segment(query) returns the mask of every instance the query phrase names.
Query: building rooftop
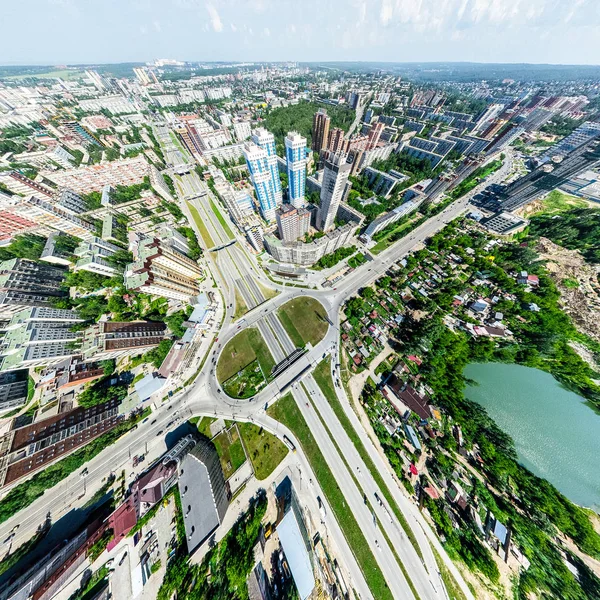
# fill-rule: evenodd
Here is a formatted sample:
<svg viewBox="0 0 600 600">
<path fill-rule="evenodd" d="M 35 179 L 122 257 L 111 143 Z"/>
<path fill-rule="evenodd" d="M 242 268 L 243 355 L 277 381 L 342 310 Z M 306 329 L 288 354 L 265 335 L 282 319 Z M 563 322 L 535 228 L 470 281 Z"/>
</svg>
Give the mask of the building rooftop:
<svg viewBox="0 0 600 600">
<path fill-rule="evenodd" d="M 277 532 L 297 589 L 300 599 L 305 600 L 309 597 L 315 586 L 315 581 L 310 557 L 299 526 L 294 510 L 289 510 L 277 527 Z"/>
</svg>

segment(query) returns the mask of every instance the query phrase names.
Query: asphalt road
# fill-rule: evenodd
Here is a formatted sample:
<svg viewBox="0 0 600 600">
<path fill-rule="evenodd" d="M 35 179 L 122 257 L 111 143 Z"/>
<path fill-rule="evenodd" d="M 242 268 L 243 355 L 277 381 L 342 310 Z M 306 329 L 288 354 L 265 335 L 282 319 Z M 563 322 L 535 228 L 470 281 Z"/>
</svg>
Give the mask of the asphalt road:
<svg viewBox="0 0 600 600">
<path fill-rule="evenodd" d="M 211 415 L 255 422 L 280 435 L 284 428 L 266 415 L 263 407 L 279 397 L 281 389 L 308 365 L 317 365 L 325 351 L 338 351 L 340 308 L 347 298 L 382 275 L 391 264 L 395 263 L 452 220 L 469 209 L 469 200 L 486 185 L 503 180 L 513 161 L 509 153 L 504 166 L 485 182 L 413 231 L 406 237 L 348 275 L 333 289 L 308 291 L 274 284 L 265 276 L 240 243 L 210 255 L 215 278 L 226 303 L 226 315 L 220 334 L 206 367 L 190 388 L 179 394 L 129 434 L 87 464 L 87 477 L 74 473 L 0 526 L 0 539 L 5 540 L 16 523 L 22 524 L 13 537 L 13 549 L 28 540 L 49 514 L 54 522 L 73 508 L 83 505 L 109 474 L 128 466 L 133 455 L 147 452 L 149 460 L 165 451 L 164 437 L 175 419 L 183 421 L 193 415 Z M 374 501 L 374 493 L 383 496 L 312 377 L 308 375 L 303 380 L 321 416 L 339 447 L 339 452 L 305 395 L 301 386 L 295 386 L 293 393 L 354 515 L 358 521 L 395 597 L 406 598 L 413 597 L 385 540 L 378 532 L 370 512 L 363 500 L 363 489 L 381 523 L 391 519 L 391 527 L 386 530 L 421 598 L 445 598 L 446 594 L 434 564 L 428 541 L 435 545 L 468 598 L 473 595 L 420 514 L 399 489 L 392 475 L 353 413 L 343 390 L 336 388 L 340 400 L 381 475 L 391 491 L 419 541 L 425 560 L 423 564 L 393 517 Z M 324 339 L 260 393 L 252 402 L 228 399 L 214 377 L 214 365 L 223 346 L 242 329 L 254 325 L 260 329 L 276 360 L 294 347 L 276 315 L 276 308 L 299 294 L 311 295 L 323 303 L 333 324 Z M 226 240 L 228 237 L 207 202 L 201 202 L 198 207 L 213 239 Z M 232 279 L 251 311 L 237 325 L 232 322 L 235 291 Z M 341 537 L 338 541 L 348 565 L 353 562 L 350 549 L 331 515 L 332 528 Z M 268 288 L 276 288 L 280 294 L 266 301 L 257 281 Z M 364 597 L 371 597 L 359 573 L 354 583 Z M 156 129 L 157 136 L 164 145 L 171 143 L 164 131 Z M 298 453 L 306 471 L 311 471 L 300 449 Z M 181 202 L 183 208 L 190 217 L 186 202 Z M 187 194 L 194 189 L 186 181 Z M 195 221 L 189 218 L 196 230 Z"/>
</svg>

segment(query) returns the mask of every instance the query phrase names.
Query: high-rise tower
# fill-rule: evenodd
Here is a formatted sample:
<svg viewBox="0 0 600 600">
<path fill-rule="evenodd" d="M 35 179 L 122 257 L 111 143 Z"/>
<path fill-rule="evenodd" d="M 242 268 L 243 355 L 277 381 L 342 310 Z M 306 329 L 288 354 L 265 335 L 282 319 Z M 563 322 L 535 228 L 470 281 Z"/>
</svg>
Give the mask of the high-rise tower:
<svg viewBox="0 0 600 600">
<path fill-rule="evenodd" d="M 267 162 L 267 151 L 253 143 L 245 144 L 243 151 L 259 205 L 261 214 L 267 222 L 272 222 L 275 218 L 275 211 L 278 205 L 278 200 L 273 183 L 272 173 Z M 278 175 L 276 179 L 280 182 Z"/>
<path fill-rule="evenodd" d="M 306 159 L 306 139 L 296 132 L 289 132 L 285 139 L 285 145 L 287 169 L 288 181 L 288 195 L 289 203 L 298 208 L 304 207 L 305 203 Z"/>
<path fill-rule="evenodd" d="M 319 153 L 327 147 L 330 124 L 330 119 L 325 109 L 319 109 L 314 115 L 313 119 L 312 138 L 312 150 Z"/>
<path fill-rule="evenodd" d="M 274 135 L 263 128 L 257 128 L 252 135 L 252 141 L 266 152 L 266 162 L 270 173 L 277 206 L 281 205 L 282 201 L 282 188 L 279 173 Z"/>
<path fill-rule="evenodd" d="M 325 162 L 321 192 L 320 197 L 320 204 L 318 216 L 318 228 L 323 231 L 328 231 L 333 228 L 337 212 L 351 168 L 351 163 L 347 162 L 347 154 L 339 153 L 329 155 Z"/>
</svg>

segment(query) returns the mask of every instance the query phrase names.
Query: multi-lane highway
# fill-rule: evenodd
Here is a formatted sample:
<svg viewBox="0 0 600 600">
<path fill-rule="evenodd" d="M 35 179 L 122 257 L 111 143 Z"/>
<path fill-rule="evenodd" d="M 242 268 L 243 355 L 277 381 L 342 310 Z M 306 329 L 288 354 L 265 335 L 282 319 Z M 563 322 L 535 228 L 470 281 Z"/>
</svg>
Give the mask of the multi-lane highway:
<svg viewBox="0 0 600 600">
<path fill-rule="evenodd" d="M 192 384 L 158 409 L 152 417 L 87 464 L 87 478 L 75 473 L 0 526 L 0 539 L 6 539 L 16 523 L 22 523 L 13 540 L 14 548 L 29 539 L 48 514 L 55 521 L 73 508 L 82 505 L 112 471 L 118 471 L 136 454 L 147 453 L 151 460 L 165 450 L 164 436 L 180 422 L 194 415 L 209 415 L 254 422 L 277 434 L 294 439 L 293 434 L 266 414 L 265 406 L 277 400 L 286 386 L 308 367 L 315 366 L 326 352 L 339 357 L 340 311 L 346 299 L 382 275 L 388 268 L 469 208 L 469 201 L 485 185 L 503 180 L 512 166 L 512 155 L 508 152 L 503 167 L 482 184 L 370 261 L 345 276 L 334 289 L 309 291 L 275 284 L 267 277 L 241 241 L 214 252 L 207 252 L 207 262 L 223 298 L 225 314 L 218 341 L 213 348 L 204 369 Z M 398 555 L 419 597 L 433 600 L 447 597 L 431 548 L 435 547 L 454 576 L 466 597 L 472 599 L 471 592 L 417 508 L 399 488 L 393 472 L 360 424 L 342 388 L 335 386 L 340 402 L 375 466 L 417 539 L 422 559 L 412 545 L 393 513 L 374 499 L 386 498 L 309 371 L 291 389 L 294 397 L 383 574 L 395 598 L 415 598 L 397 562 Z M 277 314 L 277 308 L 301 293 L 319 299 L 327 311 L 331 324 L 325 338 L 262 390 L 252 401 L 233 400 L 226 396 L 215 377 L 215 365 L 225 344 L 244 328 L 257 326 L 277 363 L 295 349 Z M 218 218 L 213 209 L 219 202 L 194 172 L 175 177 L 182 207 L 201 241 L 203 234 L 189 207 L 194 207 L 215 246 L 232 239 L 223 224 L 236 231 L 225 212 Z M 330 531 L 347 566 L 355 573 L 352 584 L 363 598 L 371 597 L 362 574 L 356 570 L 357 563 L 330 510 Z M 169 152 L 169 163 L 176 165 L 181 159 L 166 130 L 157 126 L 154 133 Z M 235 307 L 241 300 L 248 310 L 241 321 L 234 322 Z M 297 441 L 299 459 L 312 480 L 316 481 Z M 384 527 L 395 553 L 379 529 Z"/>
</svg>

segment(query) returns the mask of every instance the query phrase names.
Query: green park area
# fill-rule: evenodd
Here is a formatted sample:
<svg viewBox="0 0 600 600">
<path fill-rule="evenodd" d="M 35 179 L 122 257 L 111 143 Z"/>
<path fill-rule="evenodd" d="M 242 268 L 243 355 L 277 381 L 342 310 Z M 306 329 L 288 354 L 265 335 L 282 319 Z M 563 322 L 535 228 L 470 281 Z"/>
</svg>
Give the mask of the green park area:
<svg viewBox="0 0 600 600">
<path fill-rule="evenodd" d="M 554 190 L 542 201 L 539 207 L 539 210 L 535 210 L 533 214 L 537 216 L 546 215 L 555 215 L 577 208 L 587 208 L 591 205 L 589 202 L 581 198 L 564 193 L 558 190 Z"/>
<path fill-rule="evenodd" d="M 232 397 L 247 398 L 255 394 L 267 381 L 275 362 L 258 329 L 254 328 L 249 328 L 242 331 L 226 344 L 222 352 L 217 365 L 217 379 L 223 386 L 226 393 Z"/>
<path fill-rule="evenodd" d="M 244 463 L 246 456 L 251 461 L 256 478 L 261 481 L 268 477 L 288 454 L 288 448 L 277 437 L 254 424 L 238 422 L 235 427 L 230 428 L 228 432 L 224 431 L 215 436 L 213 440 L 226 477 Z M 206 416 L 190 418 L 190 423 L 197 426 L 199 432 L 209 438 L 213 437 L 210 430 L 211 424 L 215 422 L 215 418 Z"/>
<path fill-rule="evenodd" d="M 298 347 L 303 347 L 309 343 L 314 346 L 324 338 L 327 332 L 329 326 L 326 319 L 327 313 L 322 304 L 317 300 L 313 298 L 304 296 L 300 296 L 293 299 L 281 306 L 278 311 L 278 315 L 283 325 L 294 344 Z"/>
</svg>

